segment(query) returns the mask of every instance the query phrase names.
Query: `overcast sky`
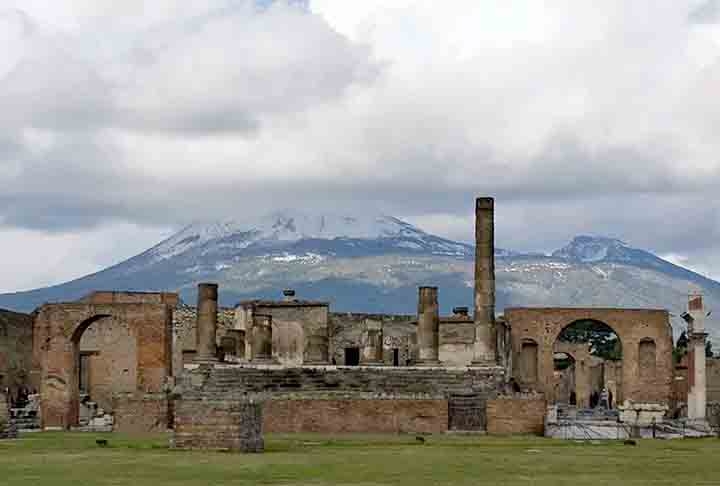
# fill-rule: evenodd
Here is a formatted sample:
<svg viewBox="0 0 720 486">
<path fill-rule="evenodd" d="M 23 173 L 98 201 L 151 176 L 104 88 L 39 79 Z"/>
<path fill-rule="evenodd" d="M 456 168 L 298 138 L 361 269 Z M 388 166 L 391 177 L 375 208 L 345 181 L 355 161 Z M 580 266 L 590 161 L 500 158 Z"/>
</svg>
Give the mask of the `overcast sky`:
<svg viewBox="0 0 720 486">
<path fill-rule="evenodd" d="M 143 250 L 192 220 L 237 219 L 286 207 L 381 212 L 405 218 L 434 233 L 460 240 L 471 240 L 473 199 L 477 194 L 497 197 L 497 245 L 511 249 L 549 251 L 581 232 L 614 236 L 710 275 L 720 278 L 720 0 L 495 0 L 324 0 L 296 1 L 203 0 L 0 0 L 0 291 L 12 291 L 61 282 L 107 266 Z"/>
</svg>

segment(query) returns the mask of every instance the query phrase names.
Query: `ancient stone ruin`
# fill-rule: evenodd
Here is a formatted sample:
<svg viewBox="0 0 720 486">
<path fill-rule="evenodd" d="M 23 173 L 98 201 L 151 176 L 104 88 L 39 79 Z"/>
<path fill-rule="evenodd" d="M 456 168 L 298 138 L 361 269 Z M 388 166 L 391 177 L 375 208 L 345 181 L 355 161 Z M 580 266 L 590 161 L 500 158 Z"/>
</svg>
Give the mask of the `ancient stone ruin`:
<svg viewBox="0 0 720 486">
<path fill-rule="evenodd" d="M 34 406 L 36 424 L 44 429 L 111 430 L 134 433 L 174 430 L 173 447 L 223 449 L 247 452 L 263 451 L 263 432 L 483 433 L 560 435 L 566 422 L 578 428 L 586 421 L 632 422 L 639 427 L 648 416 L 659 422 L 684 406 L 688 417 L 701 421 L 706 404 L 720 399 L 719 373 L 693 350 L 683 382 L 672 362 L 672 334 L 667 311 L 642 309 L 546 308 L 513 307 L 495 315 L 494 202 L 490 197 L 476 200 L 476 252 L 473 312 L 460 306 L 449 316 L 440 315 L 438 303 L 443 290 L 429 286 L 419 288 L 416 315 L 398 315 L 331 312 L 331 303 L 303 300 L 288 288 L 278 300 L 246 300 L 231 308 L 219 308 L 217 284 L 200 283 L 196 308 L 182 304 L 174 293 L 96 292 L 77 302 L 45 304 L 32 315 L 31 348 L 14 353 L 32 357 L 24 372 L 26 389 L 40 391 Z M 703 347 L 702 300 L 693 299 L 688 310 L 693 321 L 691 350 Z M 592 326 L 601 327 L 608 355 L 599 356 L 595 345 L 578 339 Z M 599 408 L 597 397 L 600 391 L 614 398 Z M 25 403 L 16 414 L 34 415 Z M 10 348 L 0 337 L 0 350 Z"/>
</svg>

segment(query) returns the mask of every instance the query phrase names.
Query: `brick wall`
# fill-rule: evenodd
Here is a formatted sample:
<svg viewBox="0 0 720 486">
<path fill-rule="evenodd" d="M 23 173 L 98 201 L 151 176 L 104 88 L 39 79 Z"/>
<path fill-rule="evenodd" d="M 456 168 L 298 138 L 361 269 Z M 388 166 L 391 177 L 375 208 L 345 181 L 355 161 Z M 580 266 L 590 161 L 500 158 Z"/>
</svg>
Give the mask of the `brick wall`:
<svg viewBox="0 0 720 486">
<path fill-rule="evenodd" d="M 489 434 L 498 435 L 527 434 L 544 435 L 544 422 L 546 411 L 546 400 L 542 397 L 532 396 L 528 397 L 518 396 L 500 397 L 488 400 L 487 405 L 487 430 Z"/>
<path fill-rule="evenodd" d="M 12 395 L 16 396 L 20 386 L 27 386 L 37 388 L 38 384 L 31 382 L 30 372 L 32 365 L 32 319 L 30 315 L 0 310 L 0 389 L 9 388 Z"/>
<path fill-rule="evenodd" d="M 708 402 L 720 402 L 720 358 L 708 358 L 706 362 L 706 375 L 707 397 Z"/>
<path fill-rule="evenodd" d="M 503 381 L 503 371 L 498 368 L 455 369 L 400 367 L 316 367 L 286 368 L 275 366 L 222 365 L 189 367 L 178 380 L 175 403 L 176 432 L 185 434 L 191 425 L 194 438 L 202 431 L 215 431 L 222 423 L 232 419 L 226 408 L 249 397 L 262 396 L 265 402 L 264 426 L 271 432 L 383 432 L 387 433 L 416 432 L 440 433 L 448 430 L 449 418 L 448 397 L 470 393 L 476 399 L 474 411 L 483 416 L 465 420 L 474 431 L 484 426 L 484 405 L 486 398 L 496 396 Z M 211 444 L 211 439 L 205 436 L 195 439 L 199 444 Z M 221 438 L 218 442 L 224 449 L 232 438 Z M 203 403 L 212 413 L 202 412 Z"/>
<path fill-rule="evenodd" d="M 265 402 L 263 412 L 264 431 L 269 432 L 370 433 L 444 433 L 448 428 L 448 401 L 440 399 L 407 399 L 300 399 L 296 400 L 276 399 Z"/>
<path fill-rule="evenodd" d="M 262 402 L 245 399 L 187 399 L 176 400 L 175 415 L 175 427 L 171 445 L 176 448 L 185 449 L 216 449 L 247 452 L 261 452 L 265 448 L 262 433 Z"/>
<path fill-rule="evenodd" d="M 166 431 L 170 422 L 170 410 L 167 396 L 163 393 L 157 394 L 118 394 L 113 397 L 113 405 L 115 422 L 114 431 L 134 435 L 162 432 Z"/>
</svg>

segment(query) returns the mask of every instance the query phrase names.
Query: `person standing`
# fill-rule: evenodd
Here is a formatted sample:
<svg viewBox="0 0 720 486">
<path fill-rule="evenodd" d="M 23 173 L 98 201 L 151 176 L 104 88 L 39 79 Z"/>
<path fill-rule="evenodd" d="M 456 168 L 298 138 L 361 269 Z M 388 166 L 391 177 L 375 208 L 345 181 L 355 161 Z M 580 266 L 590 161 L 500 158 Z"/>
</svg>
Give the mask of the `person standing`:
<svg viewBox="0 0 720 486">
<path fill-rule="evenodd" d="M 608 390 L 605 386 L 601 391 L 600 398 L 600 407 L 606 409 L 610 408 L 609 407 L 609 394 Z"/>
</svg>

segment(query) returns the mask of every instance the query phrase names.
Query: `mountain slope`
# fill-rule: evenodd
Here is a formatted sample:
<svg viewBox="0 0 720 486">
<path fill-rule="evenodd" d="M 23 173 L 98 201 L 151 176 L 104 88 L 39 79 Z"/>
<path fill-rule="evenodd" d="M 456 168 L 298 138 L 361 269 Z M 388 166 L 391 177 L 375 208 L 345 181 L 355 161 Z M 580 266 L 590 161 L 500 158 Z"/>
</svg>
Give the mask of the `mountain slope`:
<svg viewBox="0 0 720 486">
<path fill-rule="evenodd" d="M 211 280 L 221 284 L 221 304 L 232 305 L 243 298 L 277 298 L 283 288 L 294 287 L 302 298 L 331 300 L 333 310 L 350 311 L 415 313 L 417 285 L 439 285 L 442 310 L 447 313 L 454 306 L 472 304 L 474 247 L 432 235 L 396 218 L 386 216 L 356 217 L 337 215 L 310 215 L 295 211 L 286 211 L 249 223 L 228 222 L 190 225 L 174 236 L 141 254 L 105 270 L 62 285 L 13 294 L 0 295 L 0 306 L 27 311 L 45 302 L 74 300 L 94 290 L 178 290 L 186 302 L 194 302 L 196 282 Z M 510 305 L 558 305 L 667 308 L 676 315 L 683 311 L 690 287 L 703 289 L 709 308 L 720 306 L 720 284 L 614 239 L 580 236 L 549 256 L 497 250 L 498 310 Z"/>
</svg>

